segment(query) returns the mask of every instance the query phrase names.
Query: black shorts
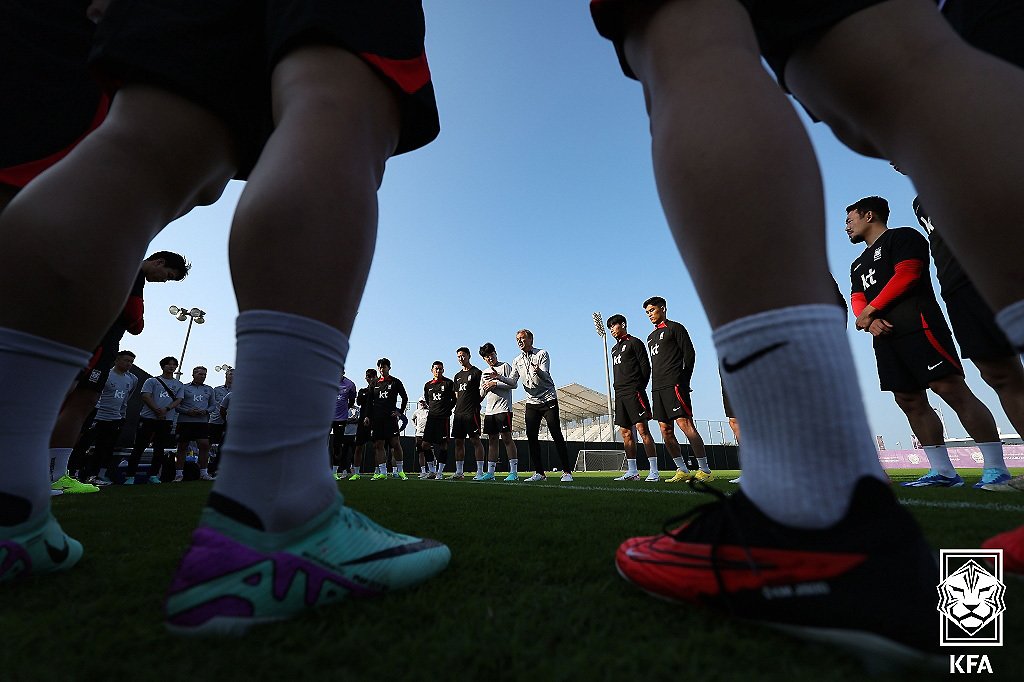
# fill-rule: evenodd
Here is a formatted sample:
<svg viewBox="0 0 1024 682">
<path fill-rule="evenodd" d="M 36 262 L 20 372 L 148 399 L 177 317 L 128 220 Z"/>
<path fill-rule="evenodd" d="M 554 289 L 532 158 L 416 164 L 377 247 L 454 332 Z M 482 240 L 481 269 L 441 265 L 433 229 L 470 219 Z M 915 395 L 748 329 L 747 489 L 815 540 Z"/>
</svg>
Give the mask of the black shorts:
<svg viewBox="0 0 1024 682">
<path fill-rule="evenodd" d="M 626 429 L 630 429 L 637 424 L 642 422 L 647 423 L 652 417 L 651 404 L 644 390 L 615 391 L 614 424 Z"/>
<path fill-rule="evenodd" d="M 692 406 L 690 395 L 691 390 L 688 385 L 677 384 L 677 385 L 652 391 L 653 415 L 656 420 L 663 423 L 671 423 L 680 418 L 692 419 L 693 415 Z"/>
<path fill-rule="evenodd" d="M 980 360 L 993 360 L 1016 356 L 1016 352 L 1003 332 L 996 323 L 994 313 L 972 284 L 968 284 L 959 288 L 944 298 L 952 330 L 964 358 Z"/>
<path fill-rule="evenodd" d="M 183 422 L 179 420 L 176 426 L 176 438 L 179 443 L 186 443 L 190 441 L 209 440 L 209 424 L 206 422 Z"/>
<path fill-rule="evenodd" d="M 111 88 L 132 82 L 154 85 L 177 94 L 212 111 L 224 121 L 233 134 L 239 155 L 238 179 L 244 179 L 251 170 L 272 130 L 270 76 L 274 66 L 296 47 L 313 44 L 338 46 L 360 57 L 393 87 L 401 108 L 401 130 L 396 155 L 428 144 L 439 132 L 437 108 L 424 49 L 424 21 L 421 0 L 181 0 L 171 3 L 161 0 L 122 0 L 112 3 L 97 31 L 97 45 L 93 51 L 93 65 Z"/>
<path fill-rule="evenodd" d="M 212 444 L 222 444 L 226 428 L 226 424 L 208 423 L 207 436 L 211 443 Z"/>
<path fill-rule="evenodd" d="M 450 436 L 449 418 L 445 417 L 432 416 L 428 415 L 424 431 L 423 440 L 434 445 L 439 445 Z"/>
<path fill-rule="evenodd" d="M 461 415 L 457 413 L 453 416 L 452 433 L 452 438 L 461 439 L 479 437 L 481 432 L 481 425 L 479 413 Z"/>
<path fill-rule="evenodd" d="M 950 332 L 944 325 L 896 337 L 879 336 L 874 338 L 874 348 L 881 390 L 897 392 L 915 392 L 926 390 L 931 382 L 953 374 L 964 375 Z"/>
<path fill-rule="evenodd" d="M 512 429 L 512 412 L 484 416 L 483 432 L 488 435 L 493 435 L 503 433 L 510 433 Z"/>
<path fill-rule="evenodd" d="M 371 441 L 371 427 L 363 426 L 361 420 L 354 439 L 355 446 L 361 446 Z"/>
<path fill-rule="evenodd" d="M 82 138 L 102 121 L 110 101 L 89 73 L 87 62 L 95 27 L 85 15 L 86 4 L 72 0 L 34 0 L 27 2 L 3 0 L 0 4 L 0 90 L 3 94 L 4 106 L 0 107 L 0 183 L 20 188 L 66 155 Z"/>
<path fill-rule="evenodd" d="M 376 416 L 371 417 L 371 436 L 374 441 L 391 439 L 389 438 L 399 435 L 399 427 L 396 417 L 390 414 Z"/>
<path fill-rule="evenodd" d="M 844 19 L 864 9 L 880 3 L 885 0 L 794 0 L 771 2 L 755 0 L 739 0 L 750 16 L 762 54 L 780 82 L 784 82 L 783 75 L 788 59 L 801 44 L 814 39 Z M 591 0 L 590 9 L 596 27 L 599 33 L 613 42 L 623 71 L 629 78 L 637 78 L 624 57 L 623 46 L 626 30 L 635 17 L 643 17 L 666 0 Z"/>
</svg>

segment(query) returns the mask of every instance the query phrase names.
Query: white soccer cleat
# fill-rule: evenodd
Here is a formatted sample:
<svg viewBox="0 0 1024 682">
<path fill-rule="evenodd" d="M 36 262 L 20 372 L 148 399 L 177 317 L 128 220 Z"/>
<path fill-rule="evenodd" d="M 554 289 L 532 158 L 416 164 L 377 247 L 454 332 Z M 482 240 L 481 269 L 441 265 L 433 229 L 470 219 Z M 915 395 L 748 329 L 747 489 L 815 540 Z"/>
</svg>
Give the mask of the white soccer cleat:
<svg viewBox="0 0 1024 682">
<path fill-rule="evenodd" d="M 741 476 L 739 476 L 734 479 L 730 479 L 729 483 L 736 484 L 740 484 L 741 482 Z"/>
<path fill-rule="evenodd" d="M 640 480 L 639 472 L 626 472 L 620 476 L 613 479 L 615 481 L 625 481 Z"/>
<path fill-rule="evenodd" d="M 524 480 L 524 482 L 533 482 L 542 481 L 546 480 L 546 475 L 535 473 L 530 477 Z"/>
<path fill-rule="evenodd" d="M 560 482 L 573 482 L 573 478 L 571 474 L 572 473 L 563 473 L 563 474 L 560 479 Z"/>
<path fill-rule="evenodd" d="M 647 482 L 655 482 L 660 481 L 660 472 L 656 471 L 651 471 L 648 475 L 644 480 Z"/>
</svg>

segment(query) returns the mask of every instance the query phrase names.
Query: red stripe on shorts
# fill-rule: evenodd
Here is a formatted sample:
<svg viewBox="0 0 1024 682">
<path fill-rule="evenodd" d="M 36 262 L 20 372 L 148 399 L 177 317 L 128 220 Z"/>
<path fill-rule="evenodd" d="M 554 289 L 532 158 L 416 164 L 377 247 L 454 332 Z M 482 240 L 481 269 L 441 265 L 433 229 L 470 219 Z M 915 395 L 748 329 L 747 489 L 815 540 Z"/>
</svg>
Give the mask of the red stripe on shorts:
<svg viewBox="0 0 1024 682">
<path fill-rule="evenodd" d="M 674 385 L 674 392 L 678 400 L 684 411 L 686 411 L 688 418 L 692 418 L 692 413 L 685 402 L 680 394 L 679 389 L 679 385 Z"/>
<path fill-rule="evenodd" d="M 410 59 L 391 59 L 370 53 L 360 53 L 360 57 L 376 67 L 385 75 L 392 80 L 405 92 L 409 94 L 415 93 L 430 82 L 431 77 L 425 54 L 421 53 L 418 57 Z"/>
<path fill-rule="evenodd" d="M 950 354 L 941 344 L 933 334 L 923 314 L 921 314 L 921 321 L 926 338 L 940 355 L 956 367 L 962 371 L 962 367 L 955 357 Z"/>
<path fill-rule="evenodd" d="M 642 393 L 638 392 L 637 391 L 636 396 L 643 410 L 643 411 L 647 411 L 647 407 L 643 400 Z"/>
</svg>

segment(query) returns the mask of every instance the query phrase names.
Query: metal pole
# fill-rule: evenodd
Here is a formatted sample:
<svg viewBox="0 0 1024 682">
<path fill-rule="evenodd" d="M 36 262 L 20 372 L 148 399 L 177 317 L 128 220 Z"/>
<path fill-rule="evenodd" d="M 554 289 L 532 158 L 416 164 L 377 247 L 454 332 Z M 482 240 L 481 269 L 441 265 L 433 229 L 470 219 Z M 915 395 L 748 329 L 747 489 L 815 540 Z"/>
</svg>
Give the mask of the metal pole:
<svg viewBox="0 0 1024 682">
<path fill-rule="evenodd" d="M 613 423 L 613 415 L 611 397 L 611 387 L 609 358 L 609 348 L 606 334 L 602 334 L 604 345 L 604 360 L 606 375 L 606 384 L 607 394 L 606 399 L 609 419 L 611 442 L 615 443 L 615 435 Z"/>
<path fill-rule="evenodd" d="M 176 379 L 180 381 L 182 374 L 183 362 L 192 326 L 195 318 L 190 315 L 189 318 L 189 322 L 185 339 L 179 362 Z"/>
</svg>

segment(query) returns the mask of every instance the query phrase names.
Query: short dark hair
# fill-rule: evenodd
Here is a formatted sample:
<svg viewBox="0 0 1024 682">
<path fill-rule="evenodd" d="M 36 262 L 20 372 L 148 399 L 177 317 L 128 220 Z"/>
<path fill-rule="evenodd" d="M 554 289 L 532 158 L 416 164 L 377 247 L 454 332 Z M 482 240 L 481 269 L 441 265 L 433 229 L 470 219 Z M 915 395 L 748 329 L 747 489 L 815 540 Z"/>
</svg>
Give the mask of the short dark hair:
<svg viewBox="0 0 1024 682">
<path fill-rule="evenodd" d="M 179 363 L 176 357 L 171 356 L 167 356 L 160 360 L 159 364 L 162 368 L 165 365 L 173 362 L 177 366 Z"/>
<path fill-rule="evenodd" d="M 439 360 L 437 360 L 432 363 L 431 368 L 435 367 L 436 366 L 441 366 L 443 369 L 443 362 Z"/>
<path fill-rule="evenodd" d="M 147 261 L 153 261 L 163 259 L 166 265 L 178 271 L 179 275 L 175 280 L 179 281 L 185 278 L 190 270 L 191 266 L 182 255 L 168 251 L 159 251 L 144 259 Z"/>
<path fill-rule="evenodd" d="M 663 297 L 657 296 L 652 296 L 643 302 L 642 308 L 646 309 L 649 305 L 653 305 L 659 307 L 667 307 L 667 302 Z"/>
<path fill-rule="evenodd" d="M 368 368 L 363 375 L 367 374 L 371 374 L 376 376 L 378 373 L 376 369 L 372 368 Z"/>
<path fill-rule="evenodd" d="M 861 217 L 869 210 L 881 220 L 882 224 L 886 224 L 890 213 L 889 205 L 886 199 L 878 196 L 865 197 L 846 207 L 846 213 L 856 210 Z"/>
<path fill-rule="evenodd" d="M 382 366 L 386 366 L 391 369 L 391 363 L 389 359 L 385 357 L 379 358 L 376 364 L 378 368 Z"/>
<path fill-rule="evenodd" d="M 115 355 L 115 357 L 128 356 L 132 357 L 134 359 L 136 356 L 136 354 L 129 350 L 119 350 Z"/>
<path fill-rule="evenodd" d="M 481 357 L 486 357 L 486 356 L 496 352 L 495 346 L 490 342 L 486 342 L 485 344 L 481 345 L 479 349 L 479 353 Z"/>
<path fill-rule="evenodd" d="M 201 366 L 196 366 L 193 368 L 193 372 L 197 371 L 195 370 L 201 370 L 208 371 L 208 369 L 204 366 L 199 365 Z"/>
<path fill-rule="evenodd" d="M 626 319 L 623 315 L 619 314 L 615 314 L 608 318 L 607 322 L 607 326 L 610 330 L 614 324 L 619 324 L 626 325 L 627 323 Z"/>
<path fill-rule="evenodd" d="M 468 355 L 471 354 L 471 353 L 468 347 L 462 346 L 464 347 L 459 347 L 456 351 L 456 353 L 463 352 L 464 352 Z"/>
</svg>

